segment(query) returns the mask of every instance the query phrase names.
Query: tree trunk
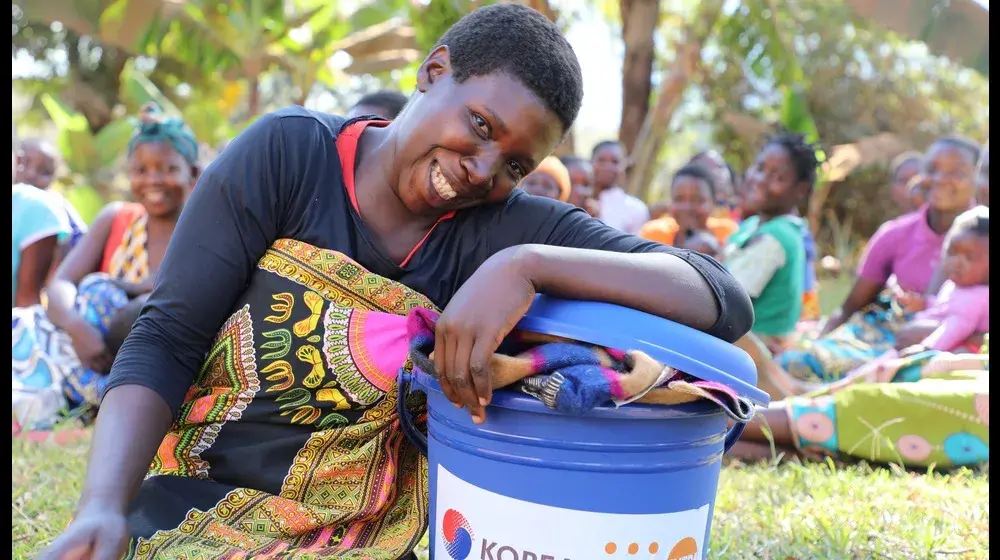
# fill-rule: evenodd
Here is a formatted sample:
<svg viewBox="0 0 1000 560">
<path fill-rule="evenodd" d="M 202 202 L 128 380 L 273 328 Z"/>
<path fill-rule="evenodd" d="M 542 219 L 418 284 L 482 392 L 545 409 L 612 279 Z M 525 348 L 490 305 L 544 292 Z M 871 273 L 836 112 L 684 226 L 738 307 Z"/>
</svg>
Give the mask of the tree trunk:
<svg viewBox="0 0 1000 560">
<path fill-rule="evenodd" d="M 557 12 L 550 5 L 548 0 L 523 0 L 523 4 L 543 14 L 551 21 L 555 22 L 558 16 Z"/>
<path fill-rule="evenodd" d="M 250 117 L 252 118 L 258 115 L 260 108 L 259 74 L 257 74 L 252 76 L 249 81 L 248 92 L 248 112 Z"/>
<path fill-rule="evenodd" d="M 619 137 L 629 154 L 633 151 L 643 123 L 649 110 L 651 91 L 651 80 L 655 53 L 654 36 L 659 20 L 660 12 L 658 0 L 620 0 L 620 13 L 622 21 L 622 34 L 625 47 L 622 76 L 622 108 Z"/>
<path fill-rule="evenodd" d="M 700 4 L 698 10 L 693 19 L 684 31 L 684 35 L 677 49 L 676 57 L 662 83 L 655 106 L 645 117 L 632 154 L 633 166 L 628 180 L 627 191 L 643 199 L 647 193 L 660 150 L 667 134 L 673 113 L 679 104 L 684 91 L 700 66 L 702 46 L 715 24 L 721 12 L 723 0 L 703 0 Z"/>
</svg>

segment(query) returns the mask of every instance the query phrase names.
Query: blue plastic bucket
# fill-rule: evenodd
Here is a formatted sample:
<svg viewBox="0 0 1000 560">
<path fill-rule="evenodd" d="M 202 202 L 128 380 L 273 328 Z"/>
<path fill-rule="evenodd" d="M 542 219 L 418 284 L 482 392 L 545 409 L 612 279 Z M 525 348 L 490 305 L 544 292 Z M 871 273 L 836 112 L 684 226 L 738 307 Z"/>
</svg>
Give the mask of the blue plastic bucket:
<svg viewBox="0 0 1000 560">
<path fill-rule="evenodd" d="M 495 391 L 484 425 L 475 425 L 466 410 L 453 407 L 432 377 L 420 371 L 400 377 L 399 413 L 405 432 L 428 455 L 430 487 L 430 548 L 432 560 L 569 560 L 628 558 L 683 560 L 703 558 L 709 534 L 722 457 L 743 431 L 742 423 L 727 431 L 727 417 L 716 404 L 706 401 L 671 407 L 630 404 L 619 408 L 604 407 L 576 416 L 554 412 L 532 397 L 515 391 Z M 628 350 L 642 350 L 660 362 L 706 380 L 722 382 L 761 406 L 768 402 L 767 394 L 756 388 L 756 370 L 750 357 L 734 346 L 690 328 L 638 311 L 595 302 L 574 302 L 539 296 L 517 328 Z M 410 390 L 425 392 L 427 397 L 428 438 L 417 432 L 402 402 Z"/>
</svg>

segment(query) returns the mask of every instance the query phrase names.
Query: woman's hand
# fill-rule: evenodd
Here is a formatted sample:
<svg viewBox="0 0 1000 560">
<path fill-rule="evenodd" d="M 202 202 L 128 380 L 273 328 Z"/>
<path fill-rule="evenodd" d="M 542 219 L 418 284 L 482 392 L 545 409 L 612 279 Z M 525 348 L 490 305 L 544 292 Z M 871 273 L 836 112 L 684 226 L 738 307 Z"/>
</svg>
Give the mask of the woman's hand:
<svg viewBox="0 0 1000 560">
<path fill-rule="evenodd" d="M 82 365 L 86 368 L 99 373 L 108 373 L 113 362 L 113 358 L 101 334 L 96 328 L 80 319 L 66 331 L 70 338 L 75 352 Z"/>
<path fill-rule="evenodd" d="M 900 289 L 893 294 L 896 301 L 904 310 L 908 314 L 916 313 L 927 309 L 927 300 L 924 295 L 914 292 L 904 291 Z"/>
<path fill-rule="evenodd" d="M 64 532 L 40 555 L 40 560 L 119 560 L 125 553 L 129 537 L 128 525 L 126 515 L 111 508 L 99 507 L 95 506 L 81 510 Z"/>
<path fill-rule="evenodd" d="M 531 280 L 523 273 L 516 247 L 494 254 L 463 285 L 445 308 L 436 325 L 434 359 L 439 382 L 445 395 L 457 406 L 465 406 L 470 412 L 475 423 L 485 422 L 485 406 L 490 402 L 492 393 L 490 359 L 500 344 L 530 307 L 536 290 Z"/>
</svg>

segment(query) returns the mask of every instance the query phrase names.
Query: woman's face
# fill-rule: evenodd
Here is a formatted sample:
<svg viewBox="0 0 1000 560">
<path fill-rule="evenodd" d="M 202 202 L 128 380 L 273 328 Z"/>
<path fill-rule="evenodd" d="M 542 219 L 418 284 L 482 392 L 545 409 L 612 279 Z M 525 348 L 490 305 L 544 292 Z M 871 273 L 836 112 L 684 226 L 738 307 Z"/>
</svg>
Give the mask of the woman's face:
<svg viewBox="0 0 1000 560">
<path fill-rule="evenodd" d="M 746 195 L 746 206 L 763 214 L 778 215 L 788 212 L 797 204 L 804 190 L 797 179 L 794 167 L 787 151 L 780 144 L 767 144 L 748 171 L 744 188 Z"/>
<path fill-rule="evenodd" d="M 674 178 L 671 188 L 671 205 L 673 216 L 681 229 L 701 230 L 705 229 L 708 218 L 714 207 L 714 201 L 707 183 L 700 178 L 684 175 Z"/>
<path fill-rule="evenodd" d="M 599 190 L 618 185 L 626 169 L 626 158 L 621 146 L 618 144 L 605 144 L 593 155 L 592 164 L 594 180 L 594 187 Z"/>
<path fill-rule="evenodd" d="M 716 203 L 722 205 L 728 205 L 734 196 L 736 191 L 736 187 L 733 183 L 727 166 L 720 153 L 714 150 L 710 150 L 691 159 L 689 163 L 703 166 L 713 174 L 717 190 L 717 198 Z"/>
<path fill-rule="evenodd" d="M 56 175 L 57 161 L 57 156 L 42 146 L 38 145 L 27 145 L 22 148 L 17 156 L 16 166 L 15 181 L 34 186 L 40 189 L 48 189 Z"/>
<path fill-rule="evenodd" d="M 975 192 L 975 162 L 969 151 L 947 143 L 939 142 L 931 145 L 925 159 L 924 176 L 928 183 L 928 203 L 932 209 L 945 212 L 960 212 L 969 208 Z"/>
<path fill-rule="evenodd" d="M 178 215 L 196 179 L 196 170 L 167 142 L 139 143 L 130 155 L 128 161 L 128 177 L 134 199 L 145 207 L 151 217 L 166 217 Z"/>
<path fill-rule="evenodd" d="M 419 93 L 396 119 L 397 137 L 402 139 L 397 147 L 396 189 L 399 197 L 410 212 L 416 215 L 440 215 L 446 212 L 504 200 L 512 191 L 557 145 L 563 134 L 561 122 L 537 97 L 518 81 L 501 74 L 470 77 L 460 85 L 453 78 L 447 46 L 434 50 L 419 68 L 417 89 Z"/>
<path fill-rule="evenodd" d="M 534 171 L 527 176 L 521 183 L 522 188 L 529 194 L 557 200 L 560 198 L 561 190 L 559 185 L 555 178 L 546 173 L 539 171 Z"/>
<path fill-rule="evenodd" d="M 905 211 L 914 210 L 920 206 L 911 207 L 911 187 L 910 182 L 920 171 L 921 161 L 916 159 L 909 159 L 900 164 L 892 178 L 891 189 L 891 195 L 894 201 L 899 207 Z"/>
<path fill-rule="evenodd" d="M 965 231 L 954 236 L 950 239 L 943 265 L 947 277 L 959 286 L 973 286 L 989 283 L 989 239 L 970 231 Z"/>
<path fill-rule="evenodd" d="M 592 185 L 593 181 L 593 173 L 590 163 L 583 161 L 572 163 L 567 166 L 571 184 L 571 190 L 569 202 L 575 206 L 582 207 L 587 199 L 591 197 L 593 193 Z"/>
</svg>

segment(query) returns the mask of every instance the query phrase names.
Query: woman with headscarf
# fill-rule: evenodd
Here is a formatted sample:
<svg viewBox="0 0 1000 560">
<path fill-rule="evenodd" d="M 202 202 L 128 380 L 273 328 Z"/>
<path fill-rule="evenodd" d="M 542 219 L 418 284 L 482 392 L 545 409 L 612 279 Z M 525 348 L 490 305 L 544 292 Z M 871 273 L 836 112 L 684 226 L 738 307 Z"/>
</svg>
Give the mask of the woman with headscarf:
<svg viewBox="0 0 1000 560">
<path fill-rule="evenodd" d="M 141 111 L 135 132 L 128 146 L 127 173 L 135 203 L 113 202 L 102 209 L 91 228 L 72 249 L 60 265 L 46 291 L 47 305 L 12 309 L 12 365 L 15 417 L 26 428 L 47 428 L 56 420 L 61 408 L 96 405 L 114 358 L 105 341 L 104 329 L 116 310 L 130 299 L 151 291 L 153 278 L 161 262 L 185 201 L 198 175 L 198 147 L 192 132 L 179 119 L 167 118 L 151 104 Z M 95 306 L 91 304 L 95 292 L 105 302 L 117 302 Z M 94 273 L 103 273 L 104 282 L 89 281 Z M 79 288 L 85 284 L 88 288 L 84 294 Z"/>
<path fill-rule="evenodd" d="M 537 168 L 523 179 L 520 185 L 523 190 L 529 194 L 566 202 L 569 200 L 572 188 L 569 173 L 565 165 L 556 156 L 548 156 L 539 164 Z"/>
</svg>

